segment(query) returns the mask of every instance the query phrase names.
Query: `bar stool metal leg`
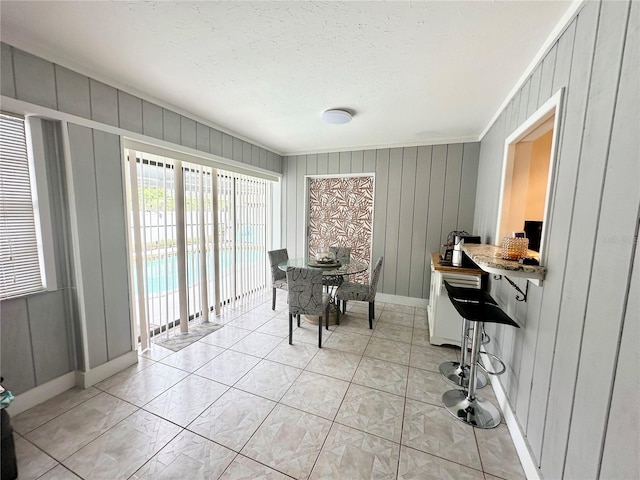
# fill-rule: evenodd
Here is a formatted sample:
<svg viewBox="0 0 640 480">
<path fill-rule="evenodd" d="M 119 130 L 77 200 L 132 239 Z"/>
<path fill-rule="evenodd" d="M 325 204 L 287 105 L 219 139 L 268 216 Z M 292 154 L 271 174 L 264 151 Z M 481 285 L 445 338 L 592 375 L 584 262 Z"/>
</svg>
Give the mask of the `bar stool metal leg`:
<svg viewBox="0 0 640 480">
<path fill-rule="evenodd" d="M 466 389 L 469 385 L 470 372 L 469 363 L 467 359 L 468 355 L 467 344 L 469 324 L 468 320 L 463 318 L 462 326 L 461 345 L 461 358 L 460 362 L 452 361 L 448 361 L 440 364 L 439 369 L 442 376 L 448 381 L 453 384 Z M 482 371 L 477 371 L 476 376 L 476 388 L 482 388 L 488 384 L 488 378 Z"/>
<path fill-rule="evenodd" d="M 482 322 L 475 322 L 473 334 L 469 383 L 468 390 L 453 389 L 444 393 L 442 399 L 445 406 L 450 413 L 459 420 L 463 422 L 479 428 L 494 428 L 499 425 L 501 417 L 498 409 L 490 402 L 484 398 L 476 394 L 476 383 L 477 361 L 479 355 L 482 336 Z"/>
</svg>

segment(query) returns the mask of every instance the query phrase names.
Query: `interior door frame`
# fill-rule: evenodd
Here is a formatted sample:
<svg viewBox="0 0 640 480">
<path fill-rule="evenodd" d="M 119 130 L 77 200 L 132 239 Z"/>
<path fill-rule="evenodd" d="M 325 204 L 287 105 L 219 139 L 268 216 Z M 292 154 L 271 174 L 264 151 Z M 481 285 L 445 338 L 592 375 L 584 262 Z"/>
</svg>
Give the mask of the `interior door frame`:
<svg viewBox="0 0 640 480">
<path fill-rule="evenodd" d="M 309 245 L 310 204 L 309 200 L 310 190 L 310 181 L 313 179 L 327 179 L 338 178 L 361 177 L 372 177 L 373 181 L 372 204 L 372 222 L 371 235 L 369 249 L 370 262 L 369 269 L 369 275 L 371 274 L 371 270 L 373 263 L 373 245 L 374 237 L 373 226 L 375 223 L 375 203 L 376 185 L 375 172 L 362 172 L 360 173 L 354 173 L 318 174 L 305 175 L 304 192 L 305 206 L 304 204 L 305 213 L 303 250 L 305 258 L 308 255 Z"/>
</svg>

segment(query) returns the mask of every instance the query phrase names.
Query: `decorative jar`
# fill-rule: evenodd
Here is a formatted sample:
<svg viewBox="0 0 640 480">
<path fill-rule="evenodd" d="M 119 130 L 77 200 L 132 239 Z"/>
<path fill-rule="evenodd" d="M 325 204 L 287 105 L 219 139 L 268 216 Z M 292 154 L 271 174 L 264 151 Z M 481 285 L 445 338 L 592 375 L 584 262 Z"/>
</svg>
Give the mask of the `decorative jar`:
<svg viewBox="0 0 640 480">
<path fill-rule="evenodd" d="M 516 261 L 526 257 L 528 251 L 529 239 L 520 237 L 504 237 L 502 243 L 502 258 L 508 260 L 514 260 Z"/>
</svg>

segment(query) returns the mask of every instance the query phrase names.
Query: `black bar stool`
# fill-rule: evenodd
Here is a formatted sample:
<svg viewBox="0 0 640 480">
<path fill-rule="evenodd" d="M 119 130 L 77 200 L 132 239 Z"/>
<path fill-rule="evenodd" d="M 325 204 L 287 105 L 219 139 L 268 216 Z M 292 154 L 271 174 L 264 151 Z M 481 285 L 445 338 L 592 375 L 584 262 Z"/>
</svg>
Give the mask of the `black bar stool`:
<svg viewBox="0 0 640 480">
<path fill-rule="evenodd" d="M 469 321 L 463 317 L 462 325 L 461 342 L 461 362 L 449 361 L 440 364 L 439 371 L 444 378 L 451 383 L 457 386 L 465 388 L 469 385 L 470 366 L 468 360 L 468 350 L 467 346 L 469 341 Z M 497 303 L 486 291 L 477 289 L 458 287 L 453 286 L 445 281 L 444 283 L 450 299 L 455 298 L 461 301 L 497 305 Z M 476 371 L 476 388 L 482 388 L 487 385 L 488 380 L 487 376 L 481 371 Z"/>
<path fill-rule="evenodd" d="M 468 388 L 450 390 L 444 393 L 442 399 L 445 406 L 450 413 L 459 420 L 475 427 L 484 428 L 493 428 L 499 425 L 501 417 L 498 408 L 482 396 L 476 395 L 477 383 L 477 372 L 482 336 L 482 328 L 484 323 L 499 323 L 519 328 L 517 324 L 499 307 L 494 303 L 478 302 L 478 290 L 472 289 L 457 289 L 445 283 L 452 303 L 460 315 L 467 321 L 473 324 L 472 348 L 470 362 Z M 502 363 L 503 367 L 500 372 L 486 372 L 492 374 L 500 374 L 505 371 L 504 363 L 495 356 L 491 355 Z"/>
</svg>

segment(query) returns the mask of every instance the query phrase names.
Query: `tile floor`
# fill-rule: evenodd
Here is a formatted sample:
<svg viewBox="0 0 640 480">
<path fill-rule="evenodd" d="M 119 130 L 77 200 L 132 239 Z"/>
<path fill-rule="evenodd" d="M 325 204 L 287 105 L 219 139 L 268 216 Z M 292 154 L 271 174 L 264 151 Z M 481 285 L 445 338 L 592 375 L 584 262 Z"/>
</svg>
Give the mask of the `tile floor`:
<svg viewBox="0 0 640 480">
<path fill-rule="evenodd" d="M 305 478 L 316 479 L 473 479 L 484 480 L 525 478 L 506 425 L 490 430 L 473 429 L 454 419 L 440 404 L 441 394 L 451 387 L 437 374 L 439 362 L 457 358 L 457 349 L 429 345 L 425 309 L 378 303 L 373 331 L 368 329 L 367 304 L 352 302 L 340 325 L 323 332 L 323 349 L 317 349 L 317 327 L 303 321 L 293 332 L 294 346 L 289 346 L 286 295 L 279 291 L 276 312 L 270 309 L 270 294 L 228 311 L 218 321 L 225 326 L 176 353 L 158 346 L 140 356 L 138 364 L 86 390 L 73 389 L 12 419 L 21 479 L 210 479 Z M 486 387 L 480 393 L 494 399 Z"/>
</svg>

